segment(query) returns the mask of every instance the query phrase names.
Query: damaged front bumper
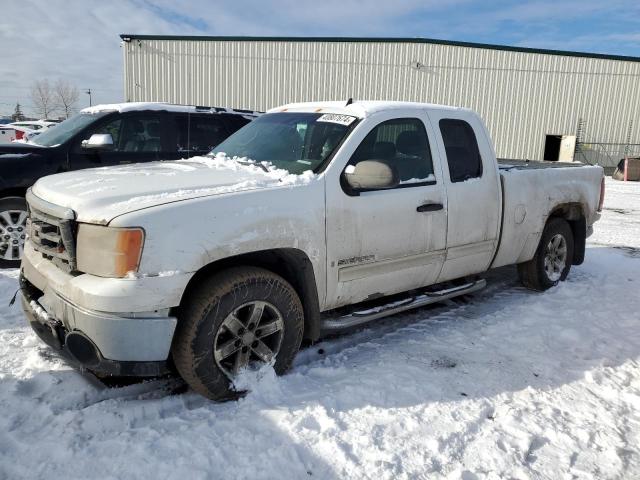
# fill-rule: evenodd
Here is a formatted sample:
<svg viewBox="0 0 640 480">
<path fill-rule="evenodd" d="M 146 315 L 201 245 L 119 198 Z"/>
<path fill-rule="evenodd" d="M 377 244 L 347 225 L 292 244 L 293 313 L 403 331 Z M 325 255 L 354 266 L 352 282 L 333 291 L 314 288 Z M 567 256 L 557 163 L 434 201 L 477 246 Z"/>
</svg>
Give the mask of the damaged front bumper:
<svg viewBox="0 0 640 480">
<path fill-rule="evenodd" d="M 80 368 L 86 369 L 99 376 L 133 376 L 148 377 L 162 375 L 170 371 L 167 361 L 171 339 L 175 325 L 175 318 L 169 317 L 151 319 L 129 318 L 88 311 L 76 306 L 54 294 L 43 294 L 21 274 L 20 283 L 22 308 L 31 327 L 41 340 L 60 353 L 71 363 Z M 155 335 L 165 339 L 162 346 L 158 341 L 147 341 Z M 149 327 L 149 321 L 156 323 L 156 328 L 146 332 L 144 327 Z M 126 357 L 140 358 L 124 360 L 108 357 L 122 357 L 123 352 Z M 157 326 L 161 327 L 159 332 Z"/>
</svg>

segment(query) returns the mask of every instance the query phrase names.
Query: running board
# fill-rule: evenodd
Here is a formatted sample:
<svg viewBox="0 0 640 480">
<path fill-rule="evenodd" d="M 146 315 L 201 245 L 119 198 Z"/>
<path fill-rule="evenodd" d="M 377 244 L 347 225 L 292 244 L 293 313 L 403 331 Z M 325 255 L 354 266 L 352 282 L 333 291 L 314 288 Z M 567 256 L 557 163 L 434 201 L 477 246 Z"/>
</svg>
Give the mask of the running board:
<svg viewBox="0 0 640 480">
<path fill-rule="evenodd" d="M 468 294 L 478 291 L 486 286 L 486 280 L 481 279 L 466 284 L 447 289 L 426 293 L 400 300 L 384 305 L 350 313 L 336 318 L 327 318 L 323 321 L 321 329 L 326 333 L 337 331 L 356 326 L 401 312 L 421 307 L 456 297 L 461 295 Z"/>
</svg>

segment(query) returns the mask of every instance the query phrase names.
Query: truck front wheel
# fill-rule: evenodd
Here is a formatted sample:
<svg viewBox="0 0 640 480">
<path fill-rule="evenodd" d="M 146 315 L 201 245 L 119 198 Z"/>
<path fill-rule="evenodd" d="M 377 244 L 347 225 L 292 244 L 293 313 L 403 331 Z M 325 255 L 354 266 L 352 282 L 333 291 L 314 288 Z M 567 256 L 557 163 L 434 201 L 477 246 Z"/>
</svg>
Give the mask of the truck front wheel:
<svg viewBox="0 0 640 480">
<path fill-rule="evenodd" d="M 573 260 L 574 242 L 573 236 L 570 226 L 563 218 L 552 218 L 547 222 L 541 238 L 540 243 L 532 260 L 518 265 L 519 277 L 524 286 L 539 291 L 543 291 L 548 289 L 567 278 Z"/>
<path fill-rule="evenodd" d="M 289 369 L 301 343 L 304 323 L 302 304 L 293 287 L 281 277 L 267 270 L 253 267 L 236 267 L 211 276 L 203 281 L 185 298 L 180 309 L 179 322 L 172 345 L 172 356 L 178 372 L 193 390 L 213 400 L 223 400 L 237 397 L 238 393 L 233 388 L 233 380 L 240 371 L 247 368 L 257 368 L 265 363 L 272 363 L 276 373 L 281 374 Z"/>
</svg>

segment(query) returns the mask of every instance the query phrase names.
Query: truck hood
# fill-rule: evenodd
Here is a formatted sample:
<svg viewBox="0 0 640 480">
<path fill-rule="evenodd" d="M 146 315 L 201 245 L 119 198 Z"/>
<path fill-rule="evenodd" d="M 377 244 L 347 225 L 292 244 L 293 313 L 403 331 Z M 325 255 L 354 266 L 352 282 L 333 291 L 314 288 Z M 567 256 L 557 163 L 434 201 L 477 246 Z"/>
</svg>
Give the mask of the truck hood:
<svg viewBox="0 0 640 480">
<path fill-rule="evenodd" d="M 284 170 L 262 167 L 254 163 L 249 164 L 246 159 L 232 159 L 219 155 L 215 157 L 196 157 L 185 160 L 155 162 L 114 167 L 97 168 L 59 174 L 42 178 L 33 187 L 32 191 L 37 197 L 54 204 L 73 209 L 76 213 L 76 219 L 81 222 L 101 224 L 107 224 L 114 218 L 123 214 L 155 206 L 197 198 L 282 186 L 290 186 L 309 182 L 314 175 L 309 171 L 301 175 L 293 175 Z"/>
</svg>

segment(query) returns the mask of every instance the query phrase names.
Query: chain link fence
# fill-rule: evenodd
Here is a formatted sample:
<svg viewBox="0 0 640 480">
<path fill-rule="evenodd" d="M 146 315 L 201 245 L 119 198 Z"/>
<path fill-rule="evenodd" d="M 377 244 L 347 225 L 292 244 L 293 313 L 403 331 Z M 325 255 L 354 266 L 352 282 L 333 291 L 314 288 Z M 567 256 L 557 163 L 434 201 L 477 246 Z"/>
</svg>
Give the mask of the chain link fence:
<svg viewBox="0 0 640 480">
<path fill-rule="evenodd" d="M 577 143 L 573 160 L 593 165 L 599 165 L 603 167 L 607 175 L 611 175 L 620 161 L 626 157 L 640 157 L 640 144 L 601 143 Z"/>
</svg>

